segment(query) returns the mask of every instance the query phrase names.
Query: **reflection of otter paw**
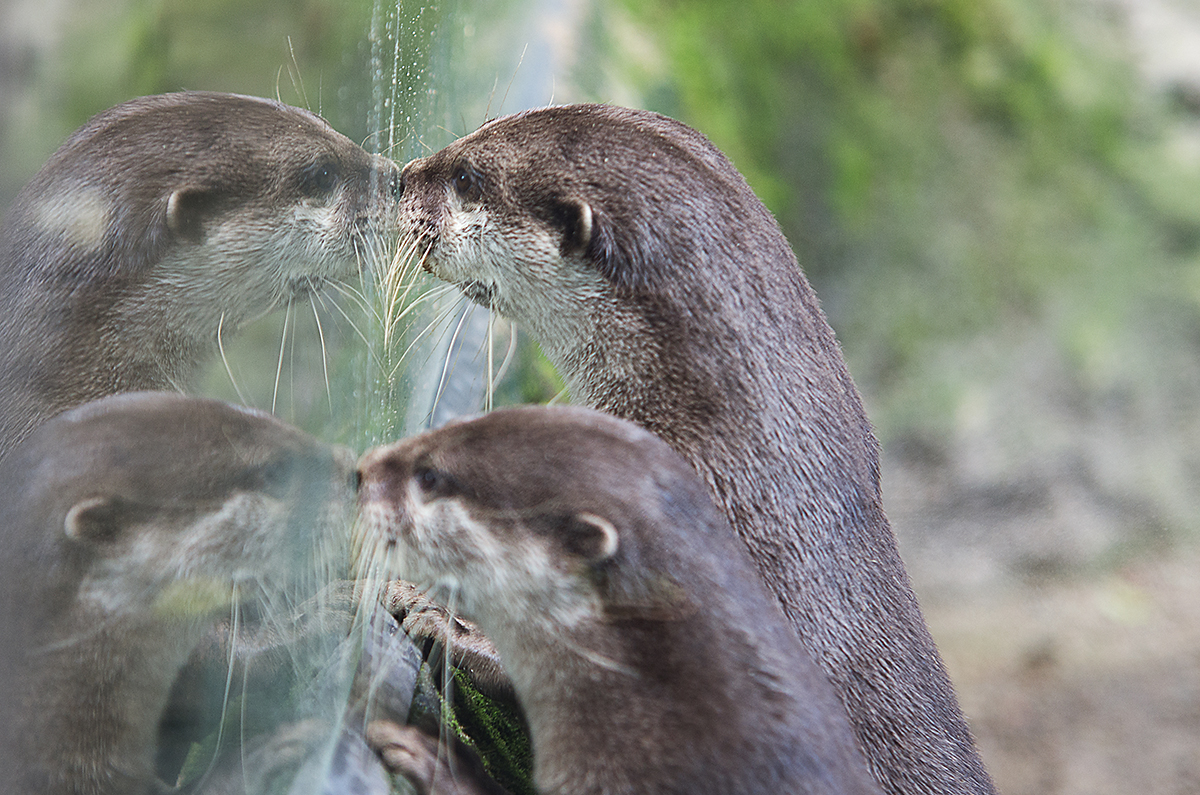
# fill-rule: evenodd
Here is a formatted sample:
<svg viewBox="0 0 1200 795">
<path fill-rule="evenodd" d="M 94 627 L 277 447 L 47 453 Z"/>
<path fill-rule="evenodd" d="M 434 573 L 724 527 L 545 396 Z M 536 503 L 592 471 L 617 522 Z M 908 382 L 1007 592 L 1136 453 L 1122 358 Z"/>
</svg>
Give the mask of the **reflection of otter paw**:
<svg viewBox="0 0 1200 795">
<path fill-rule="evenodd" d="M 405 581 L 388 582 L 382 597 L 383 606 L 401 623 L 403 629 L 415 643 L 424 647 L 432 665 L 437 668 L 435 656 L 439 649 L 448 649 L 449 663 L 467 673 L 473 684 L 482 692 L 490 696 L 512 698 L 511 684 L 495 648 L 474 623 L 454 615 L 444 607 L 431 600 L 425 592 Z M 430 645 L 436 647 L 431 655 Z"/>
<path fill-rule="evenodd" d="M 413 726 L 404 726 L 388 721 L 373 721 L 366 728 L 366 742 L 378 755 L 390 773 L 408 780 L 419 795 L 508 795 L 505 791 L 488 778 L 477 759 L 456 744 L 447 746 L 440 744 L 438 739 Z"/>
</svg>

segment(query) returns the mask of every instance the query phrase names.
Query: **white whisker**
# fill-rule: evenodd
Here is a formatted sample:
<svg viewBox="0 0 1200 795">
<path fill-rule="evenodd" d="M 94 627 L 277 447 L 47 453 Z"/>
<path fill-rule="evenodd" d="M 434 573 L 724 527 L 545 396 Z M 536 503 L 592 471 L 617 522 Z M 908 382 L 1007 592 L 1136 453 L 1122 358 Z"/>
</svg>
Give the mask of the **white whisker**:
<svg viewBox="0 0 1200 795">
<path fill-rule="evenodd" d="M 218 324 L 217 337 L 218 350 L 223 364 L 227 374 L 240 402 L 244 405 L 250 405 L 248 402 L 232 372 L 232 370 L 224 349 L 222 336 L 223 330 L 223 324 L 225 317 L 225 313 L 223 310 Z"/>
<path fill-rule="evenodd" d="M 285 348 L 288 335 L 288 327 L 292 306 L 290 300 L 285 309 L 285 314 L 281 337 L 280 349 L 274 385 L 274 389 L 271 404 L 271 413 L 275 413 L 276 409 L 279 385 L 283 366 Z"/>
<path fill-rule="evenodd" d="M 332 395 L 329 376 L 328 363 L 328 354 L 323 329 L 312 290 L 309 294 L 310 307 L 312 307 L 314 320 L 317 329 L 320 342 L 322 367 L 323 367 L 324 382 L 327 394 L 328 403 L 331 414 L 334 410 L 332 400 Z"/>
<path fill-rule="evenodd" d="M 513 324 L 509 324 L 509 343 L 503 360 L 500 366 L 496 372 L 494 380 L 489 388 L 490 391 L 494 390 L 496 385 L 503 379 L 506 374 L 508 369 L 515 357 L 518 341 L 517 332 L 517 326 Z M 495 322 L 495 314 L 490 319 L 491 322 Z"/>
</svg>

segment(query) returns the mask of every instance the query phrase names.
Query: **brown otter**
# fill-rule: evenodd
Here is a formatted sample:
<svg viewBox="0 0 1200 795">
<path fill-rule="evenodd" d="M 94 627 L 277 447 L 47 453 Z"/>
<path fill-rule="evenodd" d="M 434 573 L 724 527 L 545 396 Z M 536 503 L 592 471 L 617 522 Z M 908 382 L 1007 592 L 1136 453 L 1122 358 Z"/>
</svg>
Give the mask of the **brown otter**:
<svg viewBox="0 0 1200 795">
<path fill-rule="evenodd" d="M 654 113 L 600 104 L 538 109 L 495 120 L 429 157 L 410 162 L 402 171 L 401 230 L 425 246 L 427 268 L 471 297 L 528 327 L 581 402 L 635 421 L 664 438 L 700 472 L 801 638 L 836 685 L 877 779 L 892 793 L 984 793 L 993 791 L 913 592 L 882 507 L 876 440 L 830 327 L 776 222 L 725 156 L 696 130 Z"/>
<path fill-rule="evenodd" d="M 344 543 L 344 522 L 356 488 L 353 456 L 320 443 L 264 413 L 170 393 L 135 393 L 110 397 L 69 411 L 43 425 L 0 464 L 0 481 L 7 497 L 0 505 L 0 757 L 7 794 L 159 793 L 166 786 L 154 777 L 155 734 L 172 682 L 196 645 L 222 617 L 229 618 L 232 603 L 286 606 L 318 586 L 321 559 Z"/>
<path fill-rule="evenodd" d="M 73 134 L 19 193 L 0 230 L 0 455 L 45 419 L 65 409 L 108 394 L 143 389 L 178 388 L 215 346 L 218 336 L 330 280 L 348 279 L 384 247 L 384 228 L 393 221 L 397 167 L 382 157 L 369 155 L 314 114 L 270 100 L 221 93 L 185 92 L 134 99 L 99 114 Z"/>
<path fill-rule="evenodd" d="M 694 470 L 659 438 L 635 425 L 589 409 L 526 407 L 499 411 L 368 452 L 360 461 L 360 503 L 367 533 L 394 547 L 398 572 L 407 579 L 442 587 L 495 643 L 530 725 L 537 787 L 545 795 L 621 793 L 878 793 L 836 694 L 791 630 Z"/>
</svg>

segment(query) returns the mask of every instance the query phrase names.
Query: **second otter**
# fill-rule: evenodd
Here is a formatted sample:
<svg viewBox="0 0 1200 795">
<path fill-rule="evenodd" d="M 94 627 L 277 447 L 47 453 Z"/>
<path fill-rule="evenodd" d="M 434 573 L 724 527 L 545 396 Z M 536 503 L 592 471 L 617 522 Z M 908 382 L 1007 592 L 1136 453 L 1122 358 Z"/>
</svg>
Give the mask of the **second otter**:
<svg viewBox="0 0 1200 795">
<path fill-rule="evenodd" d="M 570 385 L 575 399 L 648 427 L 681 453 L 701 474 L 802 640 L 836 686 L 875 774 L 890 793 L 989 793 L 993 790 L 908 580 L 881 502 L 877 443 L 833 334 L 782 232 L 732 164 L 699 132 L 659 114 L 601 104 L 543 108 L 495 120 L 431 156 L 408 163 L 402 174 L 401 231 L 417 239 L 427 253 L 426 266 L 469 296 L 526 326 Z"/>
<path fill-rule="evenodd" d="M 360 498 L 368 537 L 393 552 L 401 575 L 420 583 L 445 587 L 466 615 L 475 619 L 497 646 L 529 722 L 533 741 L 536 785 L 544 795 L 591 795 L 693 793 L 697 795 L 878 794 L 835 692 L 791 631 L 692 469 L 660 439 L 630 423 L 585 408 L 525 408 L 499 411 L 369 452 L 360 461 Z"/>
<path fill-rule="evenodd" d="M 350 279 L 385 247 L 385 231 L 394 220 L 397 168 L 388 159 L 370 155 L 310 112 L 265 99 L 208 92 L 185 92 L 134 99 L 101 113 L 73 134 L 19 193 L 0 230 L 0 455 L 51 415 L 109 393 L 180 387 L 216 346 L 218 334 L 231 334 L 242 324 L 330 281 Z"/>
</svg>

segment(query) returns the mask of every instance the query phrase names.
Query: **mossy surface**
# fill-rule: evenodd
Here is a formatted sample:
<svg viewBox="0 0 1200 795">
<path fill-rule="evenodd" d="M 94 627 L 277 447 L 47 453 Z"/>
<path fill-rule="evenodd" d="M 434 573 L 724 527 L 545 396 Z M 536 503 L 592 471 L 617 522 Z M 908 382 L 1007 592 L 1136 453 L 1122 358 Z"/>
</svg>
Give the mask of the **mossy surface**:
<svg viewBox="0 0 1200 795">
<path fill-rule="evenodd" d="M 493 778 L 513 795 L 537 795 L 532 781 L 533 767 L 533 754 L 527 727 L 518 706 L 514 703 L 491 699 L 476 689 L 468 677 L 460 669 L 453 672 L 452 700 L 455 725 L 461 737 L 472 745 L 480 755 L 486 768 Z"/>
</svg>

